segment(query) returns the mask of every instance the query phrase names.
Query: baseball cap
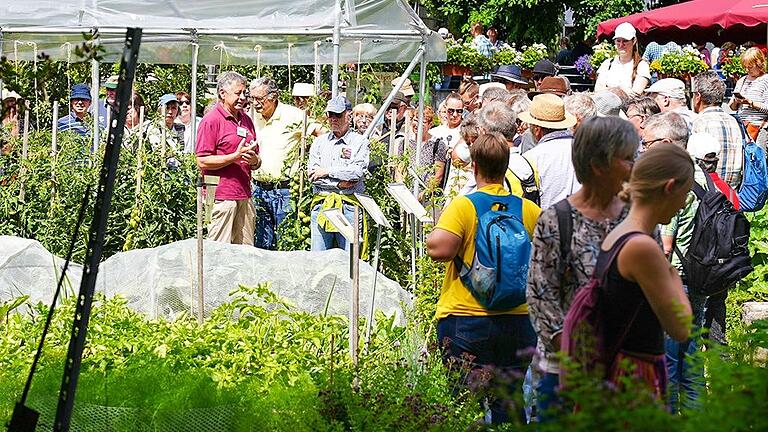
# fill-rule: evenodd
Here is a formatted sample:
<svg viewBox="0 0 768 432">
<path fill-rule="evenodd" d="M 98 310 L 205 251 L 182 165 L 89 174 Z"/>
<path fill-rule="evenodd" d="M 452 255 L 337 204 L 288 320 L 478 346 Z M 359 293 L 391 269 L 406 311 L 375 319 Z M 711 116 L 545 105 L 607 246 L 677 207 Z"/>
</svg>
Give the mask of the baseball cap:
<svg viewBox="0 0 768 432">
<path fill-rule="evenodd" d="M 714 153 L 716 159 L 717 158 L 721 149 L 721 145 L 714 136 L 709 133 L 703 132 L 697 132 L 690 135 L 687 145 L 687 149 L 692 156 L 698 159 L 707 160 L 712 160 L 713 158 L 706 156 Z"/>
<path fill-rule="evenodd" d="M 75 99 L 82 99 L 90 101 L 92 100 L 90 92 L 90 88 L 87 84 L 82 83 L 73 85 L 70 96 L 70 100 Z"/>
<path fill-rule="evenodd" d="M 636 38 L 636 30 L 630 22 L 625 22 L 618 25 L 615 30 L 613 39 L 623 38 L 621 39 L 630 40 Z"/>
<path fill-rule="evenodd" d="M 117 89 L 119 77 L 116 75 L 111 75 L 107 80 L 104 85 L 105 88 L 112 89 Z"/>
<path fill-rule="evenodd" d="M 337 113 L 337 114 L 342 113 L 352 108 L 352 104 L 346 97 L 342 95 L 338 95 L 327 102 L 326 112 Z"/>
<path fill-rule="evenodd" d="M 645 93 L 655 93 L 677 99 L 685 99 L 685 84 L 681 80 L 674 78 L 665 78 L 659 80 L 649 87 L 645 89 Z"/>
<path fill-rule="evenodd" d="M 178 102 L 177 98 L 175 94 L 168 93 L 161 96 L 158 103 L 158 107 L 160 107 L 167 104 L 171 102 Z"/>
</svg>

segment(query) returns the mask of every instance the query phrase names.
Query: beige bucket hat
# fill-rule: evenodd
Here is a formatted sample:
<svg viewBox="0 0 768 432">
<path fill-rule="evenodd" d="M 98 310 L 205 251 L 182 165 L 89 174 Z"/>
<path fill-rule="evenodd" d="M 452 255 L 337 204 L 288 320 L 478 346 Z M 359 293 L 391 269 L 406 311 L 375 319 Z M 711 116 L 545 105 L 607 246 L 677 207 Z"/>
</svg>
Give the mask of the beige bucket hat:
<svg viewBox="0 0 768 432">
<path fill-rule="evenodd" d="M 551 129 L 565 129 L 574 126 L 577 121 L 576 117 L 566 111 L 564 105 L 562 98 L 553 94 L 541 94 L 534 97 L 528 111 L 521 112 L 518 117 L 524 122 L 546 128 Z"/>
</svg>

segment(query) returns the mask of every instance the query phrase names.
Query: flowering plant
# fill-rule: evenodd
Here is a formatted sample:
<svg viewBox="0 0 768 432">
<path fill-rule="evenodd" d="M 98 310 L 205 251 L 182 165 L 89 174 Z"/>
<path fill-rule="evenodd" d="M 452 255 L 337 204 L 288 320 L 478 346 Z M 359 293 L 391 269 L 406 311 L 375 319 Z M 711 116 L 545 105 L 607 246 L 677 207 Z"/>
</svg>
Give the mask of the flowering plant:
<svg viewBox="0 0 768 432">
<path fill-rule="evenodd" d="M 523 46 L 521 55 L 519 61 L 519 66 L 524 69 L 533 69 L 535 65 L 538 61 L 543 59 L 547 57 L 547 49 L 545 45 L 539 43 L 535 43 L 530 46 Z"/>
<path fill-rule="evenodd" d="M 741 61 L 741 52 L 738 50 L 729 50 L 724 53 L 720 66 L 721 70 L 727 75 L 732 76 L 742 76 L 747 74 L 747 72 L 743 65 Z"/>
<path fill-rule="evenodd" d="M 607 59 L 615 57 L 618 53 L 618 52 L 613 44 L 608 42 L 609 41 L 605 41 L 599 44 L 598 44 L 593 47 L 593 53 L 590 59 L 590 64 L 593 69 L 598 69 L 603 62 Z"/>
<path fill-rule="evenodd" d="M 586 77 L 590 75 L 594 72 L 594 68 L 592 67 L 591 60 L 591 55 L 585 54 L 576 59 L 574 63 L 575 68 L 581 75 Z"/>
<path fill-rule="evenodd" d="M 670 51 L 666 52 L 658 59 L 652 62 L 650 67 L 652 71 L 671 76 L 683 76 L 691 74 L 696 74 L 708 70 L 709 67 L 703 59 L 701 53 L 693 46 L 686 46 L 680 51 Z"/>
<path fill-rule="evenodd" d="M 507 44 L 503 44 L 505 45 L 495 53 L 492 60 L 494 65 L 520 65 L 522 60 L 522 53 L 516 49 L 514 45 L 511 46 Z"/>
<path fill-rule="evenodd" d="M 491 60 L 481 54 L 469 43 L 460 43 L 456 42 L 452 43 L 449 42 L 446 52 L 447 58 L 445 63 L 450 64 L 464 66 L 470 69 L 474 72 L 483 72 L 491 69 Z"/>
</svg>

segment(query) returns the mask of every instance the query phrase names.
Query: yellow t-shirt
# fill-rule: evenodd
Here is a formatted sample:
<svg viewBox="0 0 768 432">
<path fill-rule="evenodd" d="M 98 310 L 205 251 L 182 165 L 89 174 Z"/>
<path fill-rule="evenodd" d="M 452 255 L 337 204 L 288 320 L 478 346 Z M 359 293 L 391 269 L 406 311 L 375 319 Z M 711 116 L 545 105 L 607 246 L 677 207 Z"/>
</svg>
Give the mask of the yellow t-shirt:
<svg viewBox="0 0 768 432">
<path fill-rule="evenodd" d="M 460 280 L 455 263 L 452 261 L 448 263 L 446 275 L 437 305 L 436 319 L 444 318 L 450 315 L 461 316 L 482 316 L 508 314 L 523 315 L 528 313 L 527 303 L 510 310 L 500 311 L 490 311 L 482 307 Z M 475 251 L 475 235 L 478 225 L 476 212 L 472 203 L 465 195 L 453 200 L 442 214 L 436 228 L 445 230 L 456 235 L 463 240 L 458 252 L 465 262 L 472 262 Z M 541 209 L 531 201 L 524 199 L 522 208 L 523 224 L 531 237 Z M 509 195 L 502 185 L 495 184 L 486 186 L 478 190 L 493 195 Z"/>
</svg>

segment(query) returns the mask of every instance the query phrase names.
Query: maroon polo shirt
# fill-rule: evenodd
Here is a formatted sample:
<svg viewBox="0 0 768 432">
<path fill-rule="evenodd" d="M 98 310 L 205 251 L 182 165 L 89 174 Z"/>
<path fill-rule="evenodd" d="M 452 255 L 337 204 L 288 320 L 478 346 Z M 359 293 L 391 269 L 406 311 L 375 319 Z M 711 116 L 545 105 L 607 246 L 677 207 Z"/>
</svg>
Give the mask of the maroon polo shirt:
<svg viewBox="0 0 768 432">
<path fill-rule="evenodd" d="M 256 139 L 254 126 L 251 119 L 240 110 L 236 118 L 225 109 L 221 103 L 217 103 L 215 108 L 203 117 L 198 127 L 197 136 L 196 153 L 198 157 L 205 156 L 230 154 L 235 152 L 245 133 L 246 144 Z M 240 200 L 251 199 L 251 187 L 250 166 L 246 161 L 240 160 L 222 168 L 215 170 L 202 169 L 203 175 L 212 175 L 221 177 L 215 193 L 215 200 Z"/>
</svg>

